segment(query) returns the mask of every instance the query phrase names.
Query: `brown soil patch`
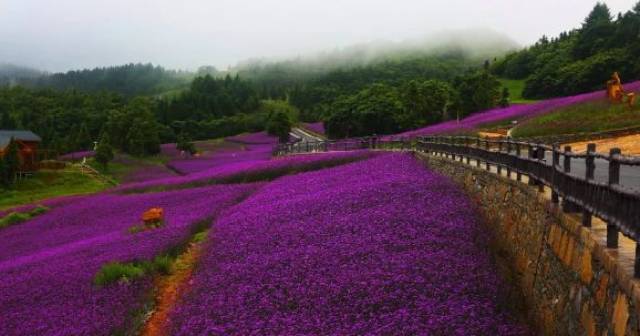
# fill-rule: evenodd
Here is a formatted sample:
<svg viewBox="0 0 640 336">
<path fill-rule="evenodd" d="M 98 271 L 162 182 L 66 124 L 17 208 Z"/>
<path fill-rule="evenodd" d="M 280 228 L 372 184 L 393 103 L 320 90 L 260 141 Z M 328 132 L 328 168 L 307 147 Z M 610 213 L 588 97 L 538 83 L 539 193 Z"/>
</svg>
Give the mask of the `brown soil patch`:
<svg viewBox="0 0 640 336">
<path fill-rule="evenodd" d="M 155 281 L 155 286 L 156 290 L 155 297 L 155 307 L 145 325 L 141 333 L 142 336 L 161 336 L 168 335 L 168 330 L 167 325 L 169 316 L 178 300 L 189 288 L 189 282 L 195 265 L 201 252 L 202 246 L 202 243 L 191 243 L 186 251 L 178 256 L 173 265 L 172 275 L 158 277 Z"/>
<path fill-rule="evenodd" d="M 602 153 L 609 153 L 611 148 L 621 148 L 622 154 L 629 155 L 640 155 L 640 134 L 629 135 L 602 139 L 589 141 L 584 141 L 567 144 L 571 146 L 573 152 L 586 152 L 587 143 L 596 143 L 596 151 Z"/>
<path fill-rule="evenodd" d="M 507 135 L 507 131 L 505 130 L 495 130 L 497 131 L 490 132 L 484 131 L 478 132 L 478 136 L 482 138 L 489 138 L 494 139 L 499 138 L 503 138 Z"/>
</svg>

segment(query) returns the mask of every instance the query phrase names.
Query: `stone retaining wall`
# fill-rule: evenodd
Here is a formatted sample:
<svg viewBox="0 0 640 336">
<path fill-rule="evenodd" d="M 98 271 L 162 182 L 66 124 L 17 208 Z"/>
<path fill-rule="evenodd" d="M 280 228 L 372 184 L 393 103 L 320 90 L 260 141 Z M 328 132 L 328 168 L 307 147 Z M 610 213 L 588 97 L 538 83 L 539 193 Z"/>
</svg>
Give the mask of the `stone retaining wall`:
<svg viewBox="0 0 640 336">
<path fill-rule="evenodd" d="M 492 246 L 499 264 L 510 271 L 508 277 L 521 292 L 530 318 L 540 330 L 541 335 L 639 335 L 640 295 L 638 287 L 640 283 L 632 277 L 623 252 L 635 248 L 635 244 L 617 249 L 607 249 L 603 246 L 601 232 L 596 228 L 589 229 L 582 227 L 579 217 L 566 215 L 535 188 L 508 178 L 452 160 L 417 153 L 417 157 L 425 162 L 433 170 L 450 177 L 462 186 L 476 202 L 493 237 Z"/>
</svg>

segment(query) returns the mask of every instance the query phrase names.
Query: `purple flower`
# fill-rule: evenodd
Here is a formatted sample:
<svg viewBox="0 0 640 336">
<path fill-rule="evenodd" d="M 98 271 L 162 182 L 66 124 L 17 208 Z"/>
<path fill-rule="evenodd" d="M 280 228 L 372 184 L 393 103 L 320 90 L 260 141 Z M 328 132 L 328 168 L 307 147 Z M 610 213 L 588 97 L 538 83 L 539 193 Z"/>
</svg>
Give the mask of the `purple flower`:
<svg viewBox="0 0 640 336">
<path fill-rule="evenodd" d="M 486 246 L 487 241 L 469 199 L 453 182 L 426 169 L 408 154 L 391 154 L 334 168 L 284 177 L 267 185 L 217 220 L 193 280 L 193 286 L 171 317 L 171 330 L 174 335 L 327 334 L 345 335 L 358 334 L 454 334 L 461 331 L 470 335 L 519 335 L 528 333 L 527 328 L 512 319 L 499 305 L 502 285 Z"/>
</svg>

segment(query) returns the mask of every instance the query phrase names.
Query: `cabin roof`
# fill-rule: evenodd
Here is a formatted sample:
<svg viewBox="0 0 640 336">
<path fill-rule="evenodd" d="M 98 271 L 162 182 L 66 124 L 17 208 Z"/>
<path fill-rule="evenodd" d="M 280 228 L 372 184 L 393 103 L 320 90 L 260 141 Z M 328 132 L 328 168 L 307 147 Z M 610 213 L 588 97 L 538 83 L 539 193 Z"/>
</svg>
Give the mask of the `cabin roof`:
<svg viewBox="0 0 640 336">
<path fill-rule="evenodd" d="M 39 136 L 32 132 L 27 130 L 0 130 L 0 148 L 6 147 L 10 142 L 12 138 L 20 141 L 37 142 L 41 142 L 42 139 Z"/>
</svg>

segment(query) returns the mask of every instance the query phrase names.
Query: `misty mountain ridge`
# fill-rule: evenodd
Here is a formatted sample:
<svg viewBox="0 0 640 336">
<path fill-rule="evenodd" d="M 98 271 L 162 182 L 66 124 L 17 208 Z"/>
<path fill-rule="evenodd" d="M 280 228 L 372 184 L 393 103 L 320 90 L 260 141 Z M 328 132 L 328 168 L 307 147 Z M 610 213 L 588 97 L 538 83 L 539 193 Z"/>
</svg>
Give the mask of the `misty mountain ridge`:
<svg viewBox="0 0 640 336">
<path fill-rule="evenodd" d="M 301 70 L 321 73 L 341 69 L 365 66 L 388 61 L 400 61 L 424 57 L 444 57 L 448 56 L 480 61 L 502 56 L 509 52 L 519 50 L 521 46 L 505 34 L 482 28 L 478 29 L 452 30 L 429 35 L 418 39 L 414 39 L 397 42 L 384 40 L 378 40 L 367 43 L 362 43 L 328 51 L 313 53 L 287 58 L 256 58 L 239 62 L 237 66 L 230 69 L 232 73 L 254 72 L 257 68 L 272 66 L 282 66 L 298 68 Z"/>
</svg>

